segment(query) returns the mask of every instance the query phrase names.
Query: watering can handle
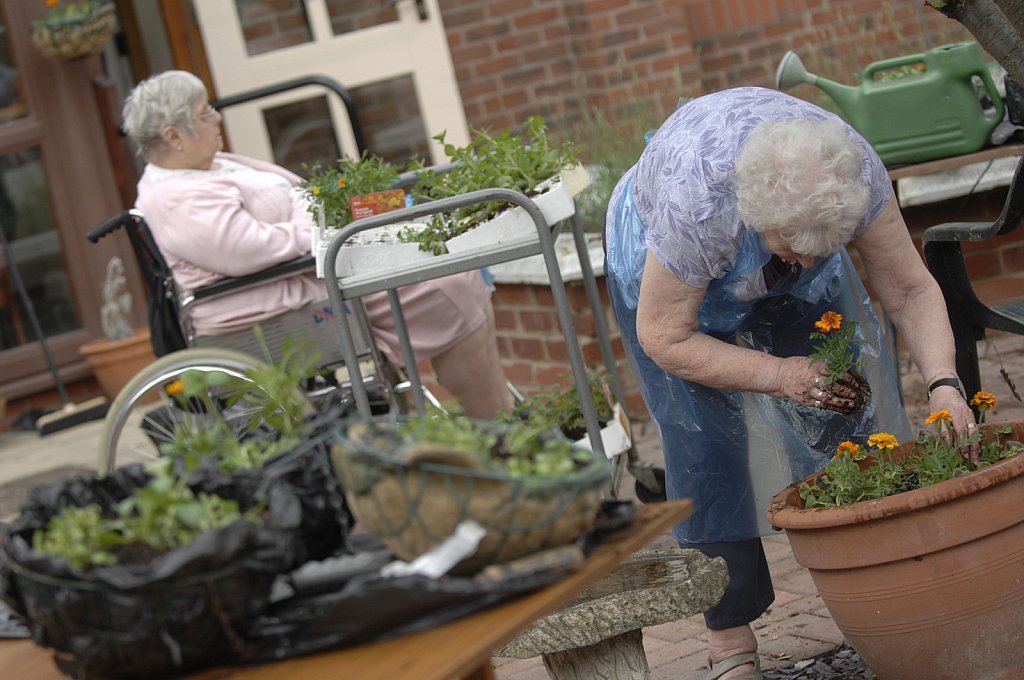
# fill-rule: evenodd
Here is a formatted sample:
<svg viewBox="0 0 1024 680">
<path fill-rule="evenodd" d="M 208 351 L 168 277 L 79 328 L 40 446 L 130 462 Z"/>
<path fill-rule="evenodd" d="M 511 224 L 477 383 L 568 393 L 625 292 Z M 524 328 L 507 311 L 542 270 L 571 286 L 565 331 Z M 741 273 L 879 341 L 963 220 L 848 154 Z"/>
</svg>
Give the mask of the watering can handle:
<svg viewBox="0 0 1024 680">
<path fill-rule="evenodd" d="M 987 93 L 995 108 L 995 111 L 992 117 L 995 125 L 1003 120 L 1004 116 L 1004 102 L 992 77 L 990 70 L 986 67 L 976 74 L 981 77 Z"/>
<path fill-rule="evenodd" d="M 862 82 L 869 83 L 874 81 L 873 75 L 877 72 L 917 63 L 926 64 L 922 54 L 915 54 L 913 55 L 906 55 L 885 60 L 874 62 L 865 67 L 862 76 Z"/>
</svg>

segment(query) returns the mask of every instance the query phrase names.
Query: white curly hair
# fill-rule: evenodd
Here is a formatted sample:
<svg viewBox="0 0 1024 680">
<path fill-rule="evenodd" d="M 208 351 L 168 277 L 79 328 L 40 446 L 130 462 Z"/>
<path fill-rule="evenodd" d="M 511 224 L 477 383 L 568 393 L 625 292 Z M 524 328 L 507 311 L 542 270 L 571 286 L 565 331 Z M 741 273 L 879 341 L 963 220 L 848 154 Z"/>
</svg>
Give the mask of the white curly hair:
<svg viewBox="0 0 1024 680">
<path fill-rule="evenodd" d="M 167 146 L 161 134 L 167 126 L 173 125 L 191 134 L 195 133 L 192 109 L 196 103 L 206 98 L 207 92 L 204 84 L 196 75 L 185 71 L 169 70 L 153 76 L 139 83 L 125 100 L 122 113 L 122 128 L 135 145 L 143 159 L 149 161 Z"/>
<path fill-rule="evenodd" d="M 858 141 L 847 134 L 847 128 L 838 121 L 795 118 L 761 123 L 751 133 L 738 156 L 736 164 L 737 194 L 740 217 L 747 226 L 759 232 L 777 231 L 794 253 L 811 256 L 822 256 L 834 253 L 851 239 L 858 225 L 866 214 L 870 199 L 870 189 L 862 180 L 863 149 Z"/>
</svg>

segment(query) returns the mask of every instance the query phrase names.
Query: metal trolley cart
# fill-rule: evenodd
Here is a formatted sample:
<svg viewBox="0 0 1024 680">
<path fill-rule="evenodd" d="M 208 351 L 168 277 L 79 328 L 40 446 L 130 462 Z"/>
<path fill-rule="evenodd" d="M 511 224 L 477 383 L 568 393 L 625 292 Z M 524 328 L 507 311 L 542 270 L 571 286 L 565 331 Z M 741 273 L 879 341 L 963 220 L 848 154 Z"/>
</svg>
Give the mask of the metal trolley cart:
<svg viewBox="0 0 1024 680">
<path fill-rule="evenodd" d="M 417 412 L 424 411 L 423 391 L 396 289 L 401 286 L 539 254 L 543 256 L 561 329 L 563 333 L 575 387 L 579 393 L 590 443 L 595 452 L 606 453 L 570 306 L 554 247 L 555 236 L 559 225 L 549 225 L 541 211 L 529 197 L 517 191 L 501 188 L 490 188 L 364 218 L 350 223 L 331 237 L 324 255 L 323 272 L 333 309 L 344 309 L 345 302 L 372 293 L 386 291 L 390 302 Z M 520 241 L 480 248 L 472 252 L 449 254 L 411 263 L 399 270 L 391 269 L 382 274 L 356 274 L 340 278 L 337 273 L 337 256 L 347 240 L 362 231 L 450 211 L 466 206 L 493 201 L 505 201 L 526 211 L 536 228 L 537 240 Z M 615 399 L 624 405 L 624 397 L 585 239 L 579 220 L 574 214 L 569 220 L 600 347 Z M 361 417 L 371 418 L 367 394 L 358 378 L 359 368 L 355 346 L 348 325 L 339 322 L 337 329 L 341 339 L 342 354 L 351 376 L 356 406 Z M 613 494 L 618 486 L 624 462 L 620 454 L 616 459 Z M 630 447 L 630 471 L 634 471 L 635 451 Z"/>
</svg>

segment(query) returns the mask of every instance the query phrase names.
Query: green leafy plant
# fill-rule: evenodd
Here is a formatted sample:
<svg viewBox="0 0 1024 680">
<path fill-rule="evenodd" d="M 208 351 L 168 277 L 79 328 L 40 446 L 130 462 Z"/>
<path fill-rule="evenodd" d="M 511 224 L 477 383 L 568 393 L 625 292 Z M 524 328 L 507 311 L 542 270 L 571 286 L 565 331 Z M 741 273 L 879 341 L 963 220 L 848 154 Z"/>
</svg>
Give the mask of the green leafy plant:
<svg viewBox="0 0 1024 680">
<path fill-rule="evenodd" d="M 514 477 L 541 477 L 565 475 L 577 471 L 591 460 L 591 453 L 576 447 L 567 439 L 558 435 L 556 430 L 521 422 L 504 424 L 498 427 L 463 417 L 433 416 L 406 420 L 398 429 L 405 442 L 436 444 L 471 455 L 488 467 L 502 471 Z"/>
<path fill-rule="evenodd" d="M 811 339 L 817 341 L 809 357 L 812 361 L 819 360 L 824 362 L 827 367 L 826 384 L 830 384 L 840 379 L 849 370 L 859 370 L 859 360 L 854 349 L 854 343 L 857 337 L 857 322 L 843 320 L 843 316 L 833 311 L 826 311 L 815 324 L 816 330 L 809 335 Z"/>
<path fill-rule="evenodd" d="M 557 385 L 537 393 L 509 410 L 498 415 L 497 421 L 507 423 L 523 421 L 532 426 L 545 429 L 559 429 L 570 439 L 579 439 L 586 434 L 586 425 L 579 394 L 571 382 L 569 387 Z M 608 423 L 613 417 L 611 405 L 607 393 L 607 376 L 589 373 L 588 379 L 591 395 L 599 421 L 602 425 Z"/>
<path fill-rule="evenodd" d="M 309 178 L 300 185 L 309 198 L 309 211 L 318 221 L 322 210 L 325 226 L 340 228 L 352 222 L 351 203 L 352 197 L 390 190 L 398 182 L 400 175 L 398 167 L 380 157 L 364 154 L 360 159 L 340 158 L 334 166 L 323 167 L 319 163 L 311 167 L 304 166 L 304 174 Z"/>
<path fill-rule="evenodd" d="M 225 472 L 257 466 L 297 446 L 305 429 L 307 416 L 311 413 L 311 405 L 298 386 L 315 374 L 320 352 L 287 337 L 282 344 L 281 357 L 278 362 L 267 361 L 261 366 L 246 370 L 242 379 L 218 372 L 187 371 L 176 386 L 174 397 L 184 412 L 197 415 L 175 424 L 172 440 L 161 445 L 160 451 L 162 455 L 183 460 L 187 469 L 195 468 L 206 457 L 215 457 L 220 469 Z M 221 415 L 232 408 L 247 415 L 241 432 Z M 224 399 L 226 408 L 222 409 L 215 402 L 219 397 Z M 257 326 L 257 335 L 262 343 L 262 336 Z M 264 354 L 270 355 L 264 343 Z"/>
<path fill-rule="evenodd" d="M 412 190 L 417 202 L 430 201 L 461 195 L 478 190 L 497 187 L 517 190 L 528 196 L 536 195 L 536 186 L 577 163 L 578 151 L 572 143 L 566 142 L 559 145 L 549 140 L 543 117 L 531 116 L 524 122 L 522 134 L 513 134 L 508 128 L 496 135 L 477 129 L 471 130 L 471 141 L 465 146 L 459 147 L 446 141 L 446 130 L 433 138 L 443 145 L 445 154 L 457 166 L 446 172 L 426 170 L 421 162 L 415 162 L 409 167 L 421 177 Z M 508 206 L 502 201 L 493 201 L 459 208 L 448 215 L 434 215 L 423 229 L 407 229 L 402 232 L 403 241 L 420 243 L 421 250 L 442 254 L 447 251 L 444 242 L 493 217 Z"/>
<path fill-rule="evenodd" d="M 134 553 L 151 556 L 189 543 L 201 533 L 225 526 L 241 518 L 258 524 L 263 507 L 259 503 L 243 515 L 236 502 L 210 494 L 194 494 L 186 484 L 186 478 L 175 476 L 172 460 L 164 459 L 148 464 L 146 469 L 152 478 L 149 483 L 116 505 L 113 513 L 105 517 L 98 505 L 92 504 L 81 507 L 69 506 L 49 521 L 46 528 L 35 532 L 33 536 L 33 547 L 36 551 L 63 558 L 73 567 L 80 570 L 132 561 L 121 558 Z"/>
<path fill-rule="evenodd" d="M 1011 429 L 1007 426 L 989 428 L 987 437 L 983 440 L 981 432 L 961 436 L 952 429 L 950 413 L 944 409 L 930 414 L 924 424 L 933 426 L 923 431 L 913 446 L 912 454 L 898 461 L 892 452 L 899 442 L 889 433 L 877 433 L 870 436 L 866 444 L 875 451 L 869 455 L 860 444 L 848 440 L 840 444 L 834 457 L 827 465 L 822 474 L 800 485 L 799 492 L 806 508 L 831 507 L 878 499 L 903 492 L 926 487 L 992 465 L 1024 450 L 1024 444 L 1004 439 Z M 995 405 L 995 398 L 991 393 L 980 391 L 971 399 L 971 404 L 979 407 L 982 423 L 986 411 Z M 980 462 L 973 466 L 963 455 L 964 448 L 980 443 Z"/>
</svg>

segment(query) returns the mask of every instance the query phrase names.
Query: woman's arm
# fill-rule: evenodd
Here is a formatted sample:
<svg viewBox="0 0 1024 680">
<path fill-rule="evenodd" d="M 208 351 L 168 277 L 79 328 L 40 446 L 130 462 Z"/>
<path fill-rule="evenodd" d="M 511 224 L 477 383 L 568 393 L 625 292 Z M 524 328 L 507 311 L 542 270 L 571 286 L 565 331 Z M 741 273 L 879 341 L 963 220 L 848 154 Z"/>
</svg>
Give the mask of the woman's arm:
<svg viewBox="0 0 1024 680">
<path fill-rule="evenodd" d="M 941 290 L 927 269 L 913 243 L 896 201 L 892 199 L 887 207 L 859 238 L 852 242 L 858 251 L 866 274 L 883 308 L 895 324 L 916 366 L 927 385 L 940 378 L 956 376 L 954 340 Z M 959 430 L 975 423 L 973 414 L 955 387 L 939 387 L 931 394 L 930 410 L 948 409 L 953 418 L 953 425 Z"/>
<path fill-rule="evenodd" d="M 789 398 L 806 405 L 814 405 L 821 394 L 815 380 L 825 375 L 820 365 L 810 365 L 806 357 L 779 358 L 763 352 L 738 347 L 701 333 L 698 329 L 698 312 L 706 291 L 686 284 L 667 271 L 650 252 L 646 260 L 637 313 L 637 335 L 643 350 L 663 369 L 682 378 L 718 389 L 751 391 Z"/>
<path fill-rule="evenodd" d="M 250 212 L 237 187 L 221 179 L 211 178 L 201 184 L 195 182 L 177 187 L 178 193 L 168 201 L 168 210 L 164 225 L 159 230 L 159 243 L 162 249 L 180 259 L 203 269 L 225 276 L 235 277 L 261 271 L 309 252 L 311 245 L 311 217 L 301 224 L 289 220 L 296 215 L 286 191 L 280 191 L 281 204 L 275 212 L 281 221 L 260 220 Z"/>
</svg>

